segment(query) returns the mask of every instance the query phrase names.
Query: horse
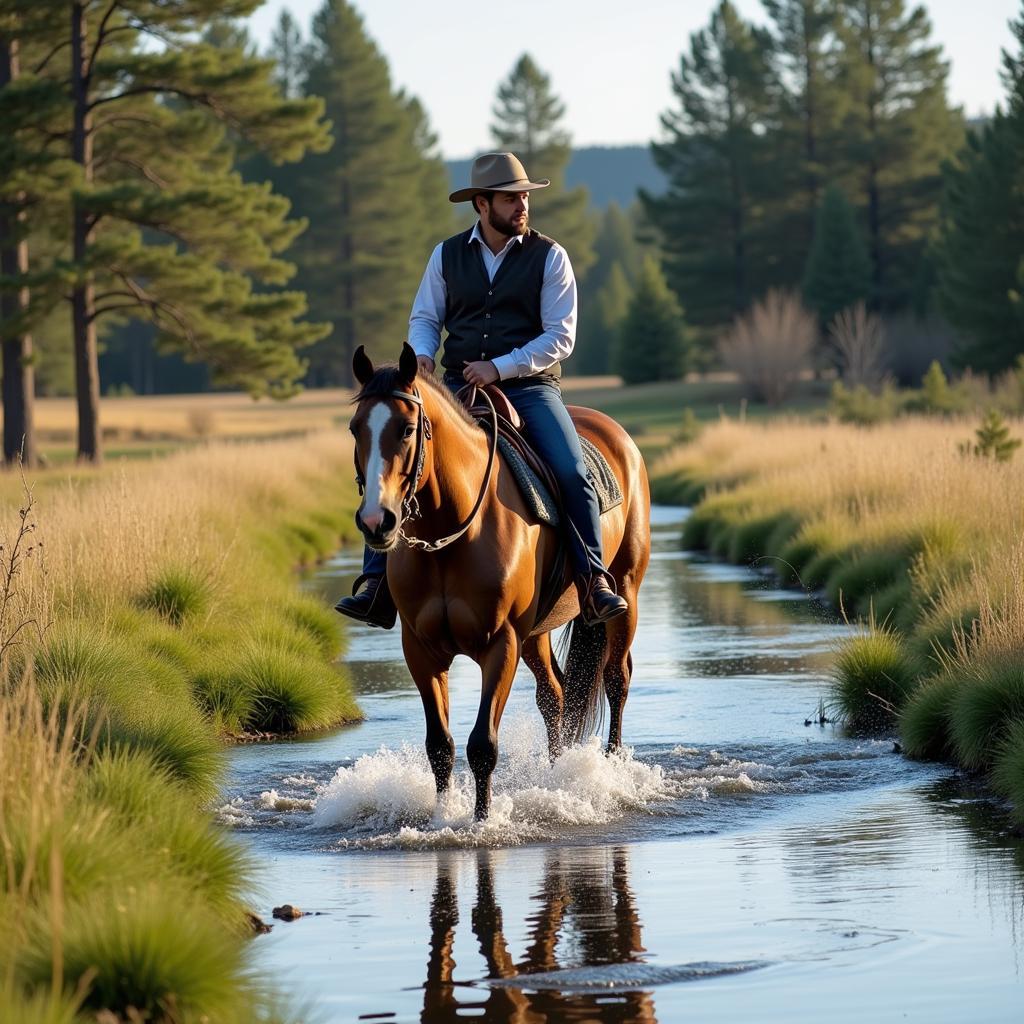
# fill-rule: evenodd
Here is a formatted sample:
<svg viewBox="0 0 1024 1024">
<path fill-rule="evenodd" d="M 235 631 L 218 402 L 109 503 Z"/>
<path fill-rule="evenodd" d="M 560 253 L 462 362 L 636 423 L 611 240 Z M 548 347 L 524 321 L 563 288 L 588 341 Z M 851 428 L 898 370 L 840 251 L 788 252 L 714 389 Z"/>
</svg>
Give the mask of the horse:
<svg viewBox="0 0 1024 1024">
<path fill-rule="evenodd" d="M 568 407 L 579 432 L 601 449 L 621 487 L 623 502 L 600 517 L 605 562 L 630 610 L 607 623 L 584 623 L 576 587 L 567 571 L 550 612 L 540 606 L 543 583 L 550 578 L 563 541 L 559 530 L 532 520 L 513 474 L 495 454 L 495 443 L 439 381 L 418 373 L 416 355 L 405 343 L 398 364 L 375 368 L 361 345 L 353 355 L 353 374 L 360 387 L 350 425 L 362 498 L 354 519 L 369 546 L 387 553 L 387 581 L 400 618 L 403 653 L 425 709 L 427 754 L 440 800 L 449 787 L 456 751 L 449 727 L 448 671 L 456 654 L 466 655 L 480 666 L 482 682 L 479 710 L 467 743 L 467 758 L 475 780 L 475 820 L 486 819 L 491 799 L 491 775 L 497 763 L 499 726 L 520 657 L 536 678 L 536 701 L 545 723 L 550 758 L 592 732 L 603 711 L 602 681 L 610 712 L 608 750 L 621 746 L 623 710 L 632 676 L 631 646 L 637 623 L 637 593 L 650 558 L 650 494 L 644 459 L 623 427 L 596 410 Z M 572 622 L 564 671 L 554 654 L 550 631 Z"/>
</svg>

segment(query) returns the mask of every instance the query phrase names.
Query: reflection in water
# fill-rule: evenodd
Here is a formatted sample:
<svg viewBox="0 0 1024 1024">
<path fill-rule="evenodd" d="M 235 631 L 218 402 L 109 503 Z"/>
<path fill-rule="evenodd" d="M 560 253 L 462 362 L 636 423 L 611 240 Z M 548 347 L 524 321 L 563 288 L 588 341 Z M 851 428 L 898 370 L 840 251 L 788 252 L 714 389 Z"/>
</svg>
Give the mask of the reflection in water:
<svg viewBox="0 0 1024 1024">
<path fill-rule="evenodd" d="M 526 986 L 529 976 L 563 969 L 637 963 L 643 951 L 640 920 L 629 882 L 629 856 L 626 847 L 613 849 L 610 867 L 569 849 L 548 851 L 539 891 L 532 897 L 538 909 L 527 918 L 528 943 L 524 955 L 516 961 L 509 949 L 501 907 L 496 899 L 491 851 L 479 851 L 476 858 L 477 886 L 469 922 L 487 968 L 487 979 L 521 979 Z M 548 1021 L 655 1022 L 653 995 L 642 991 L 565 992 L 555 991 L 531 992 L 512 984 L 485 988 L 453 981 L 455 932 L 460 919 L 451 858 L 440 857 L 430 912 L 430 946 L 421 1020 L 425 1024 L 442 1024 L 482 1013 L 485 1021 L 535 1024 Z"/>
</svg>

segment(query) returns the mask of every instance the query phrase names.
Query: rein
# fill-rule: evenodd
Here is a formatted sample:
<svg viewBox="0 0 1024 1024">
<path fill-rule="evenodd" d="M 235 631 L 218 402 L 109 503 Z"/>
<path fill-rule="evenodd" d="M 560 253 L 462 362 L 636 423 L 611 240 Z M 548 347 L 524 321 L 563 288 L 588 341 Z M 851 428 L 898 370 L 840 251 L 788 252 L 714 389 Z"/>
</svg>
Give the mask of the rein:
<svg viewBox="0 0 1024 1024">
<path fill-rule="evenodd" d="M 498 415 L 492 400 L 485 390 L 479 389 L 478 394 L 482 395 L 490 411 L 492 423 L 491 438 L 487 465 L 482 484 L 475 503 L 467 518 L 455 532 L 433 541 L 428 541 L 408 535 L 400 525 L 399 536 L 408 545 L 428 553 L 438 552 L 462 537 L 469 529 L 482 506 L 491 478 L 498 444 Z M 406 392 L 395 389 L 390 392 L 391 396 L 410 402 L 418 407 L 416 450 L 413 463 L 413 471 L 407 475 L 407 489 L 402 503 L 403 521 L 420 517 L 417 493 L 425 463 L 425 442 L 432 439 L 431 424 L 425 413 L 422 399 L 418 392 Z M 365 482 L 357 466 L 356 481 L 361 496 Z"/>
</svg>

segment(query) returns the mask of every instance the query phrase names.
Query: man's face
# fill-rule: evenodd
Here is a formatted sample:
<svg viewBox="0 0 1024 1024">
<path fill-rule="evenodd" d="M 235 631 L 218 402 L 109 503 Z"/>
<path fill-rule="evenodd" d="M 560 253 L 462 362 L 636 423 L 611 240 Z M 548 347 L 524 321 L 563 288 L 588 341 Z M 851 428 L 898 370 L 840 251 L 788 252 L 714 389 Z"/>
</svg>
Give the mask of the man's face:
<svg viewBox="0 0 1024 1024">
<path fill-rule="evenodd" d="M 528 231 L 529 209 L 529 192 L 517 193 L 495 192 L 491 204 L 484 200 L 480 203 L 484 207 L 482 215 L 494 230 L 507 237 L 524 234 Z"/>
</svg>

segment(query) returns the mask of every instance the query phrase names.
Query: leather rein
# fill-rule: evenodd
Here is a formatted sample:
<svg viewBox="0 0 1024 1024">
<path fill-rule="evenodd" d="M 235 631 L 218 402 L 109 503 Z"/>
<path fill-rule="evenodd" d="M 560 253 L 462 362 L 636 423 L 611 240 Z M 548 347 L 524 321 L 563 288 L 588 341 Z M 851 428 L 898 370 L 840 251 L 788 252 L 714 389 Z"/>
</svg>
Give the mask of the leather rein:
<svg viewBox="0 0 1024 1024">
<path fill-rule="evenodd" d="M 390 396 L 410 402 L 417 407 L 417 437 L 412 471 L 406 475 L 406 488 L 402 503 L 402 523 L 399 527 L 399 536 L 408 545 L 428 553 L 438 552 L 462 537 L 469 529 L 480 510 L 490 483 L 497 449 L 498 435 L 498 414 L 490 397 L 483 388 L 477 390 L 477 394 L 483 396 L 490 411 L 492 426 L 487 466 L 482 484 L 475 503 L 468 516 L 455 532 L 433 541 L 428 541 L 406 534 L 402 524 L 408 520 L 414 520 L 421 517 L 417 495 L 425 463 L 426 442 L 432 440 L 431 423 L 425 413 L 423 401 L 418 391 L 407 392 L 395 389 L 390 392 Z M 366 484 L 357 462 L 355 480 L 361 497 Z"/>
</svg>

